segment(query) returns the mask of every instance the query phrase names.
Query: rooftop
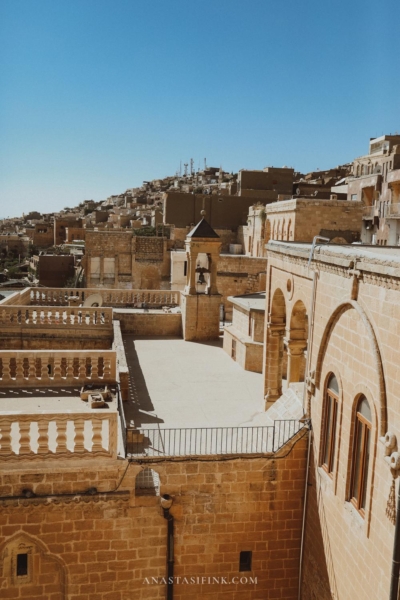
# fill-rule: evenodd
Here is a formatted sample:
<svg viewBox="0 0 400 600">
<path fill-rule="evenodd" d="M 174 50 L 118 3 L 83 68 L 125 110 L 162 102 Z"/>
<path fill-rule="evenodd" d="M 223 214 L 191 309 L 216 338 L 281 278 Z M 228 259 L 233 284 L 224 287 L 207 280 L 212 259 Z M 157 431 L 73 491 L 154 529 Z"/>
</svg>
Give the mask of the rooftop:
<svg viewBox="0 0 400 600">
<path fill-rule="evenodd" d="M 136 338 L 132 335 L 124 334 L 123 339 L 131 378 L 130 399 L 124 405 L 127 424 L 133 424 L 137 427 L 152 428 L 225 427 L 252 426 L 257 419 L 256 425 L 268 424 L 264 411 L 263 382 L 261 374 L 245 371 L 224 352 L 219 341 L 206 343 L 187 342 L 178 338 Z M 256 418 L 261 415 L 261 422 Z"/>
<path fill-rule="evenodd" d="M 400 247 L 394 246 L 365 245 L 357 244 L 335 244 L 323 243 L 316 246 L 314 252 L 314 260 L 319 260 L 323 262 L 339 264 L 344 267 L 353 266 L 357 269 L 379 273 L 384 273 L 391 276 L 400 277 Z M 269 241 L 266 246 L 268 250 L 281 253 L 308 258 L 312 247 L 311 243 L 305 243 L 281 241 Z"/>
<path fill-rule="evenodd" d="M 234 304 L 239 306 L 247 310 L 265 311 L 265 292 L 258 293 L 248 294 L 228 297 L 228 300 Z"/>
</svg>

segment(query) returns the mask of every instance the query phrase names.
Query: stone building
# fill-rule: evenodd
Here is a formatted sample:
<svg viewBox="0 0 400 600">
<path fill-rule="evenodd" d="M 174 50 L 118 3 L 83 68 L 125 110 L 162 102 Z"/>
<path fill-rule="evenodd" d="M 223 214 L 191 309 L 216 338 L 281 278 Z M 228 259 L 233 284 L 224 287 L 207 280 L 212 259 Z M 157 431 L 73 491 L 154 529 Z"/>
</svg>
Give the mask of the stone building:
<svg viewBox="0 0 400 600">
<path fill-rule="evenodd" d="M 123 230 L 95 231 L 87 230 L 85 240 L 85 256 L 84 260 L 86 284 L 90 287 L 122 288 L 129 289 L 164 289 L 169 287 L 170 261 L 170 254 L 167 250 L 167 239 L 160 237 L 147 237 L 135 236 L 132 230 Z"/>
<path fill-rule="evenodd" d="M 265 282 L 266 258 L 254 258 L 238 254 L 231 254 L 221 253 L 218 261 L 217 282 L 217 286 L 218 290 L 221 295 L 221 304 L 223 313 L 222 317 L 228 321 L 232 320 L 232 303 L 229 297 L 243 294 L 262 291 L 265 289 Z M 181 251 L 171 251 L 171 290 L 176 290 L 183 291 L 186 284 L 187 270 L 187 257 L 185 252 Z M 199 266 L 205 266 L 200 259 Z M 218 229 L 216 234 L 220 235 Z"/>
<path fill-rule="evenodd" d="M 305 242 L 311 242 L 316 235 L 328 238 L 335 243 L 345 243 L 350 244 L 360 240 L 360 232 L 363 210 L 363 204 L 358 201 L 342 201 L 332 197 L 328 200 L 323 200 L 307 198 L 295 198 L 270 204 L 265 209 L 267 222 L 265 228 L 265 241 L 272 240 L 281 240 Z"/>
<path fill-rule="evenodd" d="M 32 242 L 35 247 L 40 248 L 46 248 L 54 245 L 54 233 L 53 224 L 49 222 L 45 222 L 35 223 L 34 230 L 32 238 Z"/>
<path fill-rule="evenodd" d="M 233 306 L 232 325 L 224 328 L 224 339 L 223 346 L 225 351 L 230 355 L 232 359 L 240 364 L 244 369 L 262 373 L 263 369 L 263 351 L 265 311 L 265 292 L 232 297 L 228 297 Z"/>
<path fill-rule="evenodd" d="M 398 488 L 400 417 L 397 398 L 399 351 L 396 334 L 400 321 L 400 253 L 393 249 L 324 245 L 313 250 L 311 245 L 270 241 L 268 245 L 268 269 L 266 311 L 268 315 L 265 337 L 265 393 L 267 406 L 273 406 L 288 384 L 305 381 L 304 408 L 312 422 L 313 433 L 309 480 L 302 577 L 303 597 L 320 599 L 397 598 L 398 568 L 392 566 L 396 512 L 396 499 Z M 299 365 L 307 349 L 305 374 Z M 284 376 L 284 347 L 287 351 L 287 377 Z"/>
<path fill-rule="evenodd" d="M 262 170 L 240 170 L 238 174 L 237 187 L 237 192 L 239 196 L 252 197 L 272 201 L 277 200 L 279 194 L 287 195 L 291 196 L 293 191 L 294 169 L 286 167 L 281 168 L 271 167 L 267 167 Z"/>
<path fill-rule="evenodd" d="M 400 135 L 384 135 L 377 138 L 371 138 L 369 145 L 369 154 L 353 160 L 353 177 L 348 179 L 348 199 L 362 201 L 364 205 L 363 219 L 361 237 L 363 243 L 370 243 L 382 245 L 399 245 L 400 228 L 398 231 L 399 207 L 399 195 L 398 190 L 400 183 Z"/>
<path fill-rule="evenodd" d="M 241 372 L 212 338 L 218 334 L 220 296 L 216 287 L 217 258 L 220 244 L 219 238 L 203 220 L 186 240 L 189 257 L 188 288 L 183 294 L 161 290 L 71 289 L 34 288 L 17 292 L 0 303 L 0 337 L 7 347 L 0 351 L 0 596 L 56 600 L 112 600 L 175 598 L 182 600 L 193 598 L 255 600 L 268 597 L 295 599 L 297 595 L 308 428 L 297 420 L 276 421 L 263 413 L 260 374 Z M 178 319 L 182 322 L 181 330 L 187 339 L 201 339 L 207 343 L 187 342 L 176 336 L 165 338 Z M 196 253 L 210 254 L 207 272 L 196 272 Z M 201 274 L 206 280 L 206 294 L 197 294 L 194 283 Z M 262 422 L 259 426 L 242 427 L 257 414 Z M 24 349 L 10 346 L 23 337 Z M 183 313 L 171 312 L 179 304 Z"/>
<path fill-rule="evenodd" d="M 30 258 L 30 269 L 35 278 L 37 279 L 39 284 L 48 287 L 64 287 L 68 281 L 74 278 L 75 274 L 75 258 L 73 255 L 65 254 L 41 254 L 39 255 L 35 255 Z"/>
</svg>

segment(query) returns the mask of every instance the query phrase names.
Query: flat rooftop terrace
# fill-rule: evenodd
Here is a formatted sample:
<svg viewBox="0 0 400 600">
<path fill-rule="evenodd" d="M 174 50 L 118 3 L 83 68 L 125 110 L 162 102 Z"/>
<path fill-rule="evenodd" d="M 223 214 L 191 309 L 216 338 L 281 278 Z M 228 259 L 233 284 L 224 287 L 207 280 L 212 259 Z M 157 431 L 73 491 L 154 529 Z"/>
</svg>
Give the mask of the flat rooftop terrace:
<svg viewBox="0 0 400 600">
<path fill-rule="evenodd" d="M 234 427 L 260 425 L 259 419 L 264 415 L 263 379 L 261 374 L 245 371 L 222 350 L 222 341 L 204 343 L 186 342 L 179 338 L 139 338 L 126 333 L 123 338 L 130 375 L 130 398 L 124 405 L 127 424 L 139 428 L 158 428 Z"/>
</svg>

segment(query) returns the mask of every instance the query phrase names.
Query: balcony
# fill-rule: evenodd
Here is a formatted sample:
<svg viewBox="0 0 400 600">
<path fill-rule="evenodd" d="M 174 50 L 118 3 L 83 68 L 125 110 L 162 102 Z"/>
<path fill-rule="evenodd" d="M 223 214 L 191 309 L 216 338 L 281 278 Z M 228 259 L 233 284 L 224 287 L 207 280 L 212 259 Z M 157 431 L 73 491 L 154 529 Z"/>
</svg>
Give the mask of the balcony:
<svg viewBox="0 0 400 600">
<path fill-rule="evenodd" d="M 363 209 L 362 215 L 362 219 L 367 220 L 372 220 L 376 217 L 380 217 L 380 211 L 379 206 L 365 206 Z"/>
<path fill-rule="evenodd" d="M 133 460 L 141 460 L 146 459 L 197 456 L 244 455 L 253 454 L 268 454 L 276 452 L 301 430 L 305 426 L 299 420 L 277 420 L 270 426 L 196 428 L 162 429 L 127 429 L 125 439 L 126 455 Z"/>
<path fill-rule="evenodd" d="M 400 203 L 394 203 L 392 204 L 388 204 L 386 207 L 386 217 L 395 218 L 400 218 Z"/>
</svg>

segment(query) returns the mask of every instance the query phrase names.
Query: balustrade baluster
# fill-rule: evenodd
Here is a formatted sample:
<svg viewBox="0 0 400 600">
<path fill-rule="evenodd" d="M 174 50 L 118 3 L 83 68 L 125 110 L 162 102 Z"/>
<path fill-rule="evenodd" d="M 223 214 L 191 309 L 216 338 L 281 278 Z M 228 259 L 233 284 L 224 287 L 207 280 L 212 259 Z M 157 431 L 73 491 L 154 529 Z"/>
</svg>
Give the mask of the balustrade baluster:
<svg viewBox="0 0 400 600">
<path fill-rule="evenodd" d="M 44 356 L 41 361 L 41 383 L 46 382 L 49 380 L 48 365 L 47 359 Z"/>
<path fill-rule="evenodd" d="M 28 358 L 28 381 L 34 381 L 36 378 L 36 373 L 35 358 L 29 357 Z"/>
<path fill-rule="evenodd" d="M 1 435 L 0 446 L 1 444 L 0 451 L 0 456 L 6 456 L 12 454 L 11 441 L 11 421 L 1 419 L 0 424 L 0 431 Z"/>
<path fill-rule="evenodd" d="M 96 419 L 92 419 L 92 452 L 101 451 L 103 450 L 102 441 L 102 419 L 98 418 L 94 418 Z"/>
<path fill-rule="evenodd" d="M 20 439 L 20 447 L 19 454 L 28 454 L 32 453 L 30 443 L 31 439 L 30 432 L 30 425 L 31 425 L 30 421 L 19 421 Z"/>
<path fill-rule="evenodd" d="M 57 419 L 56 423 L 57 429 L 57 441 L 56 439 L 57 444 L 56 453 L 64 453 L 68 451 L 67 446 L 67 420 Z"/>
<path fill-rule="evenodd" d="M 10 357 L 6 357 L 2 359 L 3 363 L 2 367 L 3 367 L 2 383 L 4 384 L 10 382 L 11 380 L 11 367 L 10 363 L 11 359 Z"/>
<path fill-rule="evenodd" d="M 96 357 L 92 357 L 91 366 L 91 377 L 92 381 L 97 381 L 99 377 L 98 370 L 98 358 Z"/>
<path fill-rule="evenodd" d="M 67 360 L 67 367 L 66 378 L 68 382 L 72 382 L 74 378 L 73 359 L 74 361 L 73 357 L 69 357 L 69 355 L 66 360 Z"/>
<path fill-rule="evenodd" d="M 59 382 L 61 379 L 61 357 L 57 355 L 56 355 L 54 359 L 54 361 L 53 378 L 55 382 Z"/>
<path fill-rule="evenodd" d="M 74 444 L 74 453 L 81 453 L 85 452 L 84 441 L 84 424 L 85 422 L 83 418 L 78 418 L 74 420 L 75 433 Z"/>
<path fill-rule="evenodd" d="M 111 360 L 108 358 L 104 358 L 104 362 L 103 379 L 107 381 L 109 381 L 111 377 Z"/>
<path fill-rule="evenodd" d="M 24 378 L 23 359 L 22 357 L 17 355 L 16 360 L 16 375 L 15 377 L 16 381 L 21 382 L 21 384 Z"/>
<path fill-rule="evenodd" d="M 85 358 L 79 357 L 79 378 L 82 382 L 86 380 L 87 379 L 86 370 L 86 363 Z"/>
<path fill-rule="evenodd" d="M 49 454 L 49 439 L 48 432 L 49 422 L 46 420 L 39 420 L 38 423 L 38 431 L 39 435 L 38 440 L 38 447 L 37 454 Z"/>
</svg>

